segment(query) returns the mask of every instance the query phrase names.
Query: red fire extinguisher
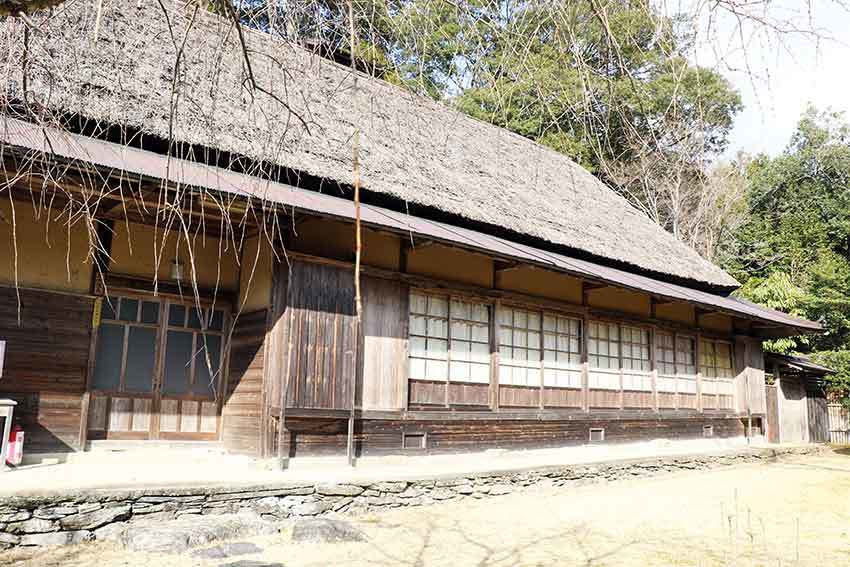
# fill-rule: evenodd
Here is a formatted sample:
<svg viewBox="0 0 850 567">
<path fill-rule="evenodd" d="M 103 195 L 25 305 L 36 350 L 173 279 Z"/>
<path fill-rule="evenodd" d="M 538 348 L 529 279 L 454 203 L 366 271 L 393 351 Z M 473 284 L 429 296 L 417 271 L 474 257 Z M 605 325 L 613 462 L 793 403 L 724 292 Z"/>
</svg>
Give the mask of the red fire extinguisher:
<svg viewBox="0 0 850 567">
<path fill-rule="evenodd" d="M 14 424 L 11 429 L 8 441 L 8 448 L 6 460 L 8 464 L 16 466 L 21 464 L 23 455 L 24 433 L 23 429 L 19 424 Z"/>
</svg>

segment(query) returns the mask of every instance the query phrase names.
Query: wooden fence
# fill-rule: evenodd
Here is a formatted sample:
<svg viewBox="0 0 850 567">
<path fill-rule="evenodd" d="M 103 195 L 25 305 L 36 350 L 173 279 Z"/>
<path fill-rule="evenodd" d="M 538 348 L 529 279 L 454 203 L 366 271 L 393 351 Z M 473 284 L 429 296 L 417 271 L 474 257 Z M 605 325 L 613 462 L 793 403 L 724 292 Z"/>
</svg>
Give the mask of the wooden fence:
<svg viewBox="0 0 850 567">
<path fill-rule="evenodd" d="M 833 444 L 844 445 L 850 444 L 850 411 L 840 404 L 828 404 L 829 425 L 830 437 L 829 441 Z"/>
</svg>

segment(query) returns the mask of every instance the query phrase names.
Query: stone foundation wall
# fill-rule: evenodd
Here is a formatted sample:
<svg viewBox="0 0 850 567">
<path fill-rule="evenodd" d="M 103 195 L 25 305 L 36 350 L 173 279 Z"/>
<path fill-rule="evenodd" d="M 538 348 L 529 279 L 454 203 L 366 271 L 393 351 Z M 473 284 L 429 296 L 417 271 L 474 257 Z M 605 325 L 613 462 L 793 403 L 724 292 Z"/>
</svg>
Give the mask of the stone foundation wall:
<svg viewBox="0 0 850 567">
<path fill-rule="evenodd" d="M 428 505 L 438 502 L 471 498 L 488 498 L 541 487 L 557 487 L 647 477 L 692 470 L 704 470 L 740 464 L 771 462 L 781 455 L 817 453 L 824 449 L 820 446 L 790 448 L 746 450 L 716 454 L 667 457 L 543 468 L 519 472 L 498 472 L 421 480 L 382 481 L 333 485 L 313 484 L 285 484 L 230 487 L 147 488 L 130 490 L 101 490 L 53 495 L 0 498 L 0 549 L 21 545 L 28 546 L 69 544 L 96 539 L 115 539 L 136 523 L 167 520 L 181 517 L 251 511 L 268 520 L 280 521 L 292 517 L 316 516 L 332 513 L 354 514 L 395 507 Z"/>
</svg>

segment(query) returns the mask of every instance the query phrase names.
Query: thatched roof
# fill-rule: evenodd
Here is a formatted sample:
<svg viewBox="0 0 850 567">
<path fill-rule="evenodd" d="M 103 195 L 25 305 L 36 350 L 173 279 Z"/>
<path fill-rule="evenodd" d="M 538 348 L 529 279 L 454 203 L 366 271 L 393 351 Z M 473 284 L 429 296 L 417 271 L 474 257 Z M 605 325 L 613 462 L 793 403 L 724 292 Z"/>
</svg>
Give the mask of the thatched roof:
<svg viewBox="0 0 850 567">
<path fill-rule="evenodd" d="M 95 42 L 96 1 L 70 0 L 52 14 L 32 17 L 39 29 L 29 34 L 29 88 L 42 105 L 111 124 L 124 125 L 164 138 L 217 149 L 346 184 L 353 182 L 351 140 L 355 127 L 361 128 L 361 163 L 364 188 L 536 238 L 643 270 L 726 289 L 738 285 L 733 278 L 664 231 L 580 166 L 560 154 L 507 131 L 464 116 L 440 104 L 360 74 L 356 91 L 351 70 L 258 32 L 245 31 L 257 83 L 272 96 L 246 88 L 246 71 L 238 37 L 229 21 L 178 2 L 167 2 L 167 15 L 156 1 L 103 0 L 102 17 Z M 5 27 L 1 57 L 4 70 L 6 100 L 20 96 L 23 22 Z M 185 35 L 185 48 L 175 75 L 175 61 Z"/>
</svg>

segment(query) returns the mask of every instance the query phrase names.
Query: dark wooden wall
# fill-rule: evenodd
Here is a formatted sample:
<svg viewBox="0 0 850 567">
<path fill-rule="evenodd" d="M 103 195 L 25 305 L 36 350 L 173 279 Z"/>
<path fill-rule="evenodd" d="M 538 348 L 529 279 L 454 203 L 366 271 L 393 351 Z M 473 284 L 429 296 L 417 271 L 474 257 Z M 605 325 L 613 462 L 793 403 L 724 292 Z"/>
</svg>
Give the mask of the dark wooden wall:
<svg viewBox="0 0 850 567">
<path fill-rule="evenodd" d="M 431 420 L 413 421 L 391 420 L 359 420 L 356 425 L 356 447 L 359 455 L 402 454 L 402 434 L 426 434 L 427 453 L 456 453 L 478 451 L 491 448 L 518 448 L 527 449 L 581 445 L 589 442 L 589 428 L 605 428 L 605 444 L 625 443 L 655 439 L 702 439 L 704 425 L 712 425 L 714 437 L 725 438 L 743 436 L 745 428 L 743 421 L 738 418 L 704 418 L 612 420 L 595 419 L 562 421 L 550 420 Z M 292 436 L 293 455 L 300 456 L 339 454 L 345 451 L 346 435 L 346 421 L 339 419 L 299 418 L 287 418 L 287 424 Z"/>
<path fill-rule="evenodd" d="M 288 276 L 288 291 L 286 313 L 287 340 L 281 342 L 287 353 L 284 357 L 288 380 L 288 407 L 318 409 L 350 409 L 352 405 L 357 366 L 358 340 L 357 318 L 355 313 L 353 272 L 349 269 L 297 261 L 292 263 Z"/>
<path fill-rule="evenodd" d="M 815 443 L 824 443 L 829 442 L 829 420 L 826 396 L 823 387 L 815 383 L 810 382 L 806 384 L 807 401 L 808 427 L 809 441 Z"/>
<path fill-rule="evenodd" d="M 25 447 L 28 451 L 55 452 L 79 449 L 82 397 L 85 390 L 90 348 L 93 302 L 91 298 L 42 291 L 20 290 L 20 314 L 15 289 L 0 286 L 0 339 L 7 342 L 5 363 L 3 377 L 0 381 L 0 397 L 9 397 L 20 402 L 16 413 L 27 434 Z"/>
<path fill-rule="evenodd" d="M 225 448 L 232 452 L 257 455 L 261 454 L 263 419 L 263 379 L 265 359 L 265 345 L 267 322 L 267 310 L 260 310 L 241 314 L 235 323 L 230 350 L 230 359 L 228 380 L 222 410 L 222 442 Z"/>
</svg>

